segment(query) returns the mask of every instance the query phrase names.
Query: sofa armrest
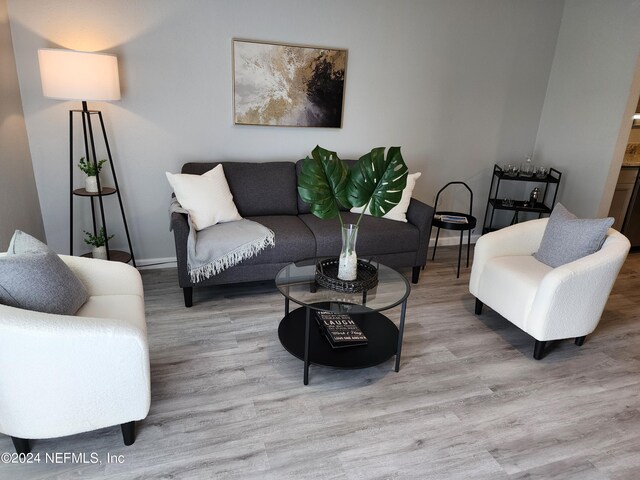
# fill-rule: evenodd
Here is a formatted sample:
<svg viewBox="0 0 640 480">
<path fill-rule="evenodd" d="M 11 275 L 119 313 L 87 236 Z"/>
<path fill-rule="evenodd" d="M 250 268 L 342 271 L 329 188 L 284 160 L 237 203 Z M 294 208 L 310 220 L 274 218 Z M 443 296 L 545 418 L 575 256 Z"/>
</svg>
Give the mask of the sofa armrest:
<svg viewBox="0 0 640 480">
<path fill-rule="evenodd" d="M 627 237 L 610 228 L 605 242 L 600 250 L 592 254 L 556 268 L 551 271 L 543 278 L 532 304 L 530 312 L 525 323 L 525 330 L 539 340 L 550 340 L 563 338 L 585 336 L 592 332 L 597 326 L 614 283 L 630 248 L 630 244 Z"/>
<path fill-rule="evenodd" d="M 528 221 L 512 225 L 481 236 L 476 244 L 476 249 L 480 249 L 483 255 L 490 257 L 510 255 L 529 255 L 535 253 L 539 247 L 549 218 L 542 218 Z"/>
<path fill-rule="evenodd" d="M 1 427 L 3 433 L 23 438 L 44 438 L 68 435 L 144 418 L 148 412 L 150 400 L 150 381 L 148 343 L 144 329 L 126 320 L 47 314 L 0 305 L 0 366 L 0 384 L 3 394 L 0 399 L 0 409 L 3 413 Z"/>
<path fill-rule="evenodd" d="M 412 197 L 406 214 L 408 222 L 417 227 L 419 231 L 419 243 L 416 255 L 416 261 L 414 266 L 423 266 L 426 264 L 429 239 L 434 211 L 433 207 Z"/>
<path fill-rule="evenodd" d="M 476 243 L 474 250 L 474 255 L 469 286 L 470 293 L 475 296 L 479 290 L 479 283 L 486 263 L 492 258 L 500 256 L 529 255 L 535 253 L 538 249 L 549 218 L 543 218 L 516 224 L 481 236 Z"/>
<path fill-rule="evenodd" d="M 82 257 L 63 255 L 58 255 L 81 281 L 87 289 L 90 296 L 109 295 L 136 295 L 142 298 L 144 297 L 141 277 L 136 268 L 122 262 L 94 259 Z"/>
<path fill-rule="evenodd" d="M 175 212 L 171 213 L 170 228 L 173 231 L 176 254 L 179 284 L 181 288 L 194 286 L 193 285 L 188 274 L 187 259 L 187 241 L 189 234 L 189 227 L 186 213 L 185 214 Z"/>
</svg>

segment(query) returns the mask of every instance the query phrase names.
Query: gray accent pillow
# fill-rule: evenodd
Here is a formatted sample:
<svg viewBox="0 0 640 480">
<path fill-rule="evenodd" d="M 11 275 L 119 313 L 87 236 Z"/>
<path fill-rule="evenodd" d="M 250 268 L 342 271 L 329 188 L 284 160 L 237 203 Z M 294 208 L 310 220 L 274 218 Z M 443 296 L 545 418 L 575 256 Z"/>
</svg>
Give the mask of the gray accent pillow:
<svg viewBox="0 0 640 480">
<path fill-rule="evenodd" d="M 41 241 L 30 235 L 19 230 L 16 230 L 10 241 L 7 253 L 9 255 L 31 253 L 45 253 L 50 251 L 49 247 Z"/>
<path fill-rule="evenodd" d="M 549 219 L 538 251 L 533 255 L 537 260 L 553 268 L 566 264 L 596 252 L 600 249 L 605 239 L 608 230 L 615 220 L 611 217 L 600 219 L 580 219 L 570 212 L 562 204 L 557 203 Z"/>
<path fill-rule="evenodd" d="M 43 243 L 20 230 L 16 230 L 12 239 L 6 256 L 0 258 L 0 303 L 14 307 L 48 313 L 56 314 L 71 315 L 75 314 L 88 298 L 88 292 L 83 284 L 63 261 Z"/>
</svg>

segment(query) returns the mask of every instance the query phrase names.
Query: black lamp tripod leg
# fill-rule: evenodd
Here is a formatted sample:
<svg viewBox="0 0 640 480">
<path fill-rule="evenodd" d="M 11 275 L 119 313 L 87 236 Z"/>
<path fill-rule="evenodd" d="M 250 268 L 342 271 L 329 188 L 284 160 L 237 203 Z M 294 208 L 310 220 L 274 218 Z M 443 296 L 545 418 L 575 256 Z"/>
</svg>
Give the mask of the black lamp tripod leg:
<svg viewBox="0 0 640 480">
<path fill-rule="evenodd" d="M 69 183 L 69 196 L 70 216 L 69 229 L 70 233 L 69 238 L 69 255 L 73 255 L 73 112 L 71 109 L 69 112 L 69 129 L 70 133 L 69 137 L 70 147 L 70 152 Z"/>
<path fill-rule="evenodd" d="M 104 210 L 104 204 L 102 196 L 102 190 L 99 172 L 96 176 L 98 191 L 98 196 L 102 229 L 104 228 L 105 244 L 107 255 L 107 260 L 111 259 L 110 251 L 108 243 L 108 234 Z M 90 145 L 94 164 L 97 172 L 97 159 L 92 124 L 90 116 L 92 112 L 87 111 L 86 114 L 88 118 L 87 124 L 89 135 Z"/>
<path fill-rule="evenodd" d="M 99 119 L 104 139 L 108 157 L 111 170 L 121 213 L 126 236 L 133 266 L 136 267 L 136 264 L 130 236 L 127 222 L 119 187 L 111 153 L 103 118 L 102 113 L 98 112 Z"/>
</svg>

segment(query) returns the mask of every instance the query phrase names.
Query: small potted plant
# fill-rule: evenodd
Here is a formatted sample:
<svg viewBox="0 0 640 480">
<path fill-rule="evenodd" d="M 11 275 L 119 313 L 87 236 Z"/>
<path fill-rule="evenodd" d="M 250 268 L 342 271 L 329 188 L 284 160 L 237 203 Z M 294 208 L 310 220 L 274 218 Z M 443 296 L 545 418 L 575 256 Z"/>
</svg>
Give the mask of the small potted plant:
<svg viewBox="0 0 640 480">
<path fill-rule="evenodd" d="M 113 235 L 106 237 L 105 227 L 101 227 L 97 235 L 94 235 L 88 231 L 84 231 L 86 238 L 84 239 L 85 243 L 92 246 L 92 254 L 93 258 L 107 260 L 107 250 L 106 245 L 107 241 L 112 239 L 115 236 Z"/>
<path fill-rule="evenodd" d="M 82 157 L 79 162 L 78 166 L 87 176 L 85 180 L 85 188 L 87 192 L 94 193 L 98 192 L 97 177 L 101 171 L 102 167 L 107 160 L 103 159 L 96 163 L 86 160 L 85 157 Z"/>
</svg>

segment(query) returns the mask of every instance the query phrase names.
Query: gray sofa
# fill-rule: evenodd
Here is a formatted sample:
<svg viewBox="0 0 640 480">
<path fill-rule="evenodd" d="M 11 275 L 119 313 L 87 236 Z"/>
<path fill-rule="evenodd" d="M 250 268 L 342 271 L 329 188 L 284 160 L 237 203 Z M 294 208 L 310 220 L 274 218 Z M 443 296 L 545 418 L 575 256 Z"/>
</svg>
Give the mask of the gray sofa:
<svg viewBox="0 0 640 480">
<path fill-rule="evenodd" d="M 174 234 L 180 287 L 183 288 L 185 306 L 192 306 L 193 288 L 232 283 L 274 279 L 277 272 L 288 263 L 314 257 L 337 256 L 341 248 L 341 236 L 338 219 L 322 220 L 310 213 L 308 204 L 302 201 L 297 192 L 297 177 L 302 162 L 289 162 L 245 163 L 241 162 L 185 163 L 181 173 L 202 174 L 221 163 L 237 208 L 241 216 L 265 225 L 275 233 L 275 247 L 266 249 L 258 255 L 201 282 L 193 283 L 188 275 L 186 257 L 188 226 L 186 215 L 173 212 L 171 218 L 171 227 Z M 431 206 L 412 198 L 407 214 L 408 223 L 367 216 L 361 220 L 356 249 L 359 257 L 374 257 L 379 262 L 394 268 L 412 267 L 412 282 L 417 283 L 421 269 L 425 264 L 433 210 Z M 357 215 L 346 211 L 342 214 L 344 222 L 356 222 Z"/>
</svg>

